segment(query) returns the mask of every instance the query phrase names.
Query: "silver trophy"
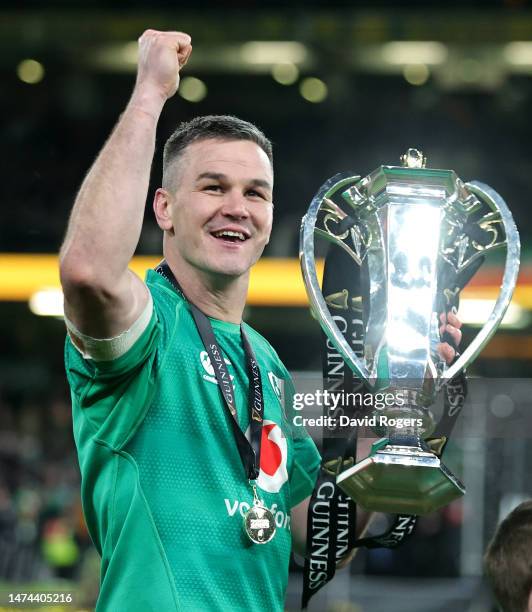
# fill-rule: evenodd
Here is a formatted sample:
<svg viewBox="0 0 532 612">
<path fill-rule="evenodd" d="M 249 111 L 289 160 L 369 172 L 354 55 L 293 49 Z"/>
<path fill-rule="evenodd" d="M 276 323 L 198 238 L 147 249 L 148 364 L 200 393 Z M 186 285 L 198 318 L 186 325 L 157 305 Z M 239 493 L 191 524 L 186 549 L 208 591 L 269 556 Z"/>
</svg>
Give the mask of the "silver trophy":
<svg viewBox="0 0 532 612">
<path fill-rule="evenodd" d="M 355 374 L 374 392 L 392 393 L 403 399 L 402 405 L 386 407 L 385 414 L 392 419 L 408 419 L 415 424 L 400 430 L 389 427 L 375 433 L 386 436 L 367 458 L 338 475 L 337 484 L 354 500 L 369 510 L 407 514 L 425 514 L 445 505 L 465 492 L 463 485 L 441 462 L 439 456 L 422 442 L 434 431 L 435 421 L 430 409 L 440 389 L 474 360 L 496 331 L 510 302 L 518 276 L 520 247 L 519 236 L 511 214 L 502 198 L 487 185 L 474 181 L 464 184 L 452 170 L 426 168 L 424 156 L 414 148 L 401 157 L 402 166 L 381 166 L 366 177 L 337 175 L 324 184 L 314 198 L 302 222 L 300 241 L 300 256 L 303 275 L 312 310 L 329 339 Z M 469 269 L 488 251 L 506 245 L 506 257 L 501 290 L 488 320 L 470 344 L 452 365 L 448 366 L 438 352 L 441 296 L 457 290 L 449 280 Z M 315 257 L 315 235 L 326 239 L 346 251 L 355 266 L 364 267 L 367 280 L 363 356 L 357 356 L 331 316 L 317 277 Z"/>
</svg>

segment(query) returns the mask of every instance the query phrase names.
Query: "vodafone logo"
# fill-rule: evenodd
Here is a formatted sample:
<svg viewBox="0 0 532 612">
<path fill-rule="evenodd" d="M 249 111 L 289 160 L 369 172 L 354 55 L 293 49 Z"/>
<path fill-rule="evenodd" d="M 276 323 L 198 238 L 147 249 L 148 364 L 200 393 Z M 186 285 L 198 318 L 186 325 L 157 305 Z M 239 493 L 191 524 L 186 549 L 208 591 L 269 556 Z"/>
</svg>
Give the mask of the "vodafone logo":
<svg viewBox="0 0 532 612">
<path fill-rule="evenodd" d="M 275 422 L 268 420 L 264 420 L 262 432 L 260 462 L 260 472 L 257 480 L 257 484 L 261 489 L 270 493 L 277 493 L 288 479 L 287 464 L 287 442 L 280 427 Z"/>
</svg>

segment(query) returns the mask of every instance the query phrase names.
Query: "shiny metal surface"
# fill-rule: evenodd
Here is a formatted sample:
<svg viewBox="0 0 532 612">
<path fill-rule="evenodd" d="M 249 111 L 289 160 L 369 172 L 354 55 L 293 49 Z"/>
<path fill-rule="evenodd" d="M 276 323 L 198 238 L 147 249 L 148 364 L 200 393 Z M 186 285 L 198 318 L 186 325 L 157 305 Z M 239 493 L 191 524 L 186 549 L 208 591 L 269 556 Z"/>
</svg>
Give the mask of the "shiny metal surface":
<svg viewBox="0 0 532 612">
<path fill-rule="evenodd" d="M 337 481 L 338 485 L 351 497 L 366 509 L 375 511 L 416 515 L 427 514 L 463 495 L 465 491 L 463 484 L 443 465 L 437 456 L 418 447 L 389 445 L 339 475 Z"/>
<path fill-rule="evenodd" d="M 385 390 L 405 394 L 409 398 L 404 406 L 396 405 L 386 410 L 396 418 L 418 416 L 421 425 L 412 428 L 410 447 L 389 444 L 338 477 L 338 484 L 365 508 L 381 511 L 421 514 L 432 511 L 464 493 L 463 485 L 445 468 L 436 455 L 421 448 L 421 438 L 429 435 L 435 425 L 429 409 L 441 387 L 472 362 L 496 331 L 511 300 L 519 269 L 520 241 L 512 216 L 502 198 L 488 186 L 476 181 L 464 184 L 453 171 L 426 168 L 422 152 L 410 149 L 403 157 L 407 167 L 381 166 L 366 177 L 338 175 L 328 180 L 316 194 L 302 222 L 300 237 L 300 256 L 303 275 L 312 309 L 327 336 L 357 376 L 364 379 L 373 392 Z M 444 302 L 459 290 L 454 279 L 488 251 L 506 245 L 506 258 L 501 291 L 487 322 L 456 362 L 449 368 L 437 351 L 440 340 L 438 315 Z M 330 314 L 317 278 L 314 257 L 314 235 L 325 239 L 343 249 L 357 266 L 367 268 L 369 290 L 357 307 L 366 314 L 363 358 L 354 353 Z M 394 436 L 393 427 L 385 435 Z M 342 201 L 333 201 L 340 194 Z"/>
</svg>

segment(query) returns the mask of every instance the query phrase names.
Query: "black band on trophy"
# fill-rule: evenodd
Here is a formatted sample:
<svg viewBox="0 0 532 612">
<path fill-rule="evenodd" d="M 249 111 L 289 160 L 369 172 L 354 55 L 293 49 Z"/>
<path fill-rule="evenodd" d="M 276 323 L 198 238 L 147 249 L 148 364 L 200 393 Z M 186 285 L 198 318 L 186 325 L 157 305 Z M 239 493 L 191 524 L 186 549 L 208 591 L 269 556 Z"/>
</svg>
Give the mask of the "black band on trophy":
<svg viewBox="0 0 532 612">
<path fill-rule="evenodd" d="M 434 431 L 431 436 L 427 441 L 436 455 L 441 456 L 449 440 L 457 420 L 464 406 L 468 391 L 467 380 L 465 371 L 462 371 L 451 380 L 446 386 L 444 392 L 444 407 L 442 415 Z M 433 442 L 438 440 L 442 441 L 437 447 Z"/>
<path fill-rule="evenodd" d="M 309 506 L 307 525 L 307 540 L 302 601 L 302 607 L 306 608 L 311 597 L 334 577 L 337 563 L 354 547 L 356 539 L 356 504 L 336 484 L 336 477 L 346 463 L 353 464 L 356 459 L 356 429 L 352 428 L 350 438 L 339 435 L 339 426 L 323 427 L 322 464 L 319 475 Z M 330 312 L 349 339 L 353 350 L 359 353 L 362 348 L 363 318 L 353 297 L 360 295 L 360 279 L 355 275 L 345 275 L 350 268 L 349 259 L 342 250 L 332 246 L 326 259 L 322 290 L 326 296 Z M 363 386 L 333 345 L 323 336 L 322 351 L 323 385 L 330 393 L 347 393 Z M 329 406 L 323 405 L 324 416 L 334 416 Z M 342 410 L 354 413 L 356 406 L 343 406 Z"/>
<path fill-rule="evenodd" d="M 400 545 L 405 542 L 407 538 L 413 534 L 417 521 L 418 516 L 408 515 L 396 515 L 389 529 L 382 534 L 377 536 L 372 536 L 359 539 L 355 543 L 355 547 L 364 547 L 369 549 L 380 548 L 396 548 Z"/>
<path fill-rule="evenodd" d="M 232 382 L 221 349 L 218 344 L 208 317 L 193 304 L 187 300 L 201 339 L 210 359 L 220 391 L 229 414 L 239 454 L 247 476 L 250 481 L 257 480 L 259 473 L 264 404 L 260 372 L 252 349 L 244 329 L 240 326 L 241 336 L 245 354 L 249 381 L 248 402 L 250 433 L 250 442 L 246 437 L 238 423 Z M 186 298 L 184 293 L 167 263 L 163 261 L 155 270 L 169 281 Z"/>
</svg>

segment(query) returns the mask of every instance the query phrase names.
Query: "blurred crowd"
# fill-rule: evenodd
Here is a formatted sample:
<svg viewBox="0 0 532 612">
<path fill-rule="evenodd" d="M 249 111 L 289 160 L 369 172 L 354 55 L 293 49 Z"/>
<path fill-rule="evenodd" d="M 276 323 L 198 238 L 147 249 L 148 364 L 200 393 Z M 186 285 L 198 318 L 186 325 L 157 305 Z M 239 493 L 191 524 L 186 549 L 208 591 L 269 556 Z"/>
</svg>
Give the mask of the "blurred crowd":
<svg viewBox="0 0 532 612">
<path fill-rule="evenodd" d="M 61 580 L 83 582 L 87 573 L 91 574 L 90 581 L 98 581 L 93 558 L 95 554 L 83 519 L 79 495 L 79 473 L 73 440 L 69 401 L 66 393 L 53 393 L 37 402 L 28 400 L 17 401 L 0 394 L 0 413 L 2 417 L 0 432 L 0 551 L 0 582 L 21 583 Z"/>
</svg>

